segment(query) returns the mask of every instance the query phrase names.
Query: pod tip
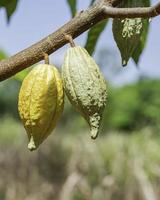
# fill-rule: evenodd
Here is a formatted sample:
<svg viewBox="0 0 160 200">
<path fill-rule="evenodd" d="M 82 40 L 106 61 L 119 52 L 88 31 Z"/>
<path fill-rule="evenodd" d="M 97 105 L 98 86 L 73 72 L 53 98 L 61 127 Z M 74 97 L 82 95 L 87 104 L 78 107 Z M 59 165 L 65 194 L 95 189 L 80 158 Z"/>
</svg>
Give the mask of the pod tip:
<svg viewBox="0 0 160 200">
<path fill-rule="evenodd" d="M 127 66 L 127 62 L 124 58 L 122 61 L 122 65 L 123 67 Z"/>
<path fill-rule="evenodd" d="M 33 136 L 31 136 L 28 146 L 28 149 L 31 151 L 33 151 L 37 149 L 37 148 L 34 141 Z"/>
<path fill-rule="evenodd" d="M 91 139 L 95 139 L 94 140 L 98 137 L 98 132 L 99 132 L 97 128 L 96 129 L 95 127 L 91 129 Z"/>
</svg>

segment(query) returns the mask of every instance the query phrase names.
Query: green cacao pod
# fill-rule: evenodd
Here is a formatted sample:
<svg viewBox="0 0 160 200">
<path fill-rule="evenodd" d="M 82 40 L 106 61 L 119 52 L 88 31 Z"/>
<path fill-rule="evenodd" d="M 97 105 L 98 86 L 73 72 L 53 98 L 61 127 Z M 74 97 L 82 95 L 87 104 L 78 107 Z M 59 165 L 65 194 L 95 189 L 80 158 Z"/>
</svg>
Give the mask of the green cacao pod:
<svg viewBox="0 0 160 200">
<path fill-rule="evenodd" d="M 140 40 L 142 32 L 143 32 L 143 21 L 141 18 L 137 18 L 133 19 L 125 18 L 127 19 L 115 19 L 114 18 L 112 27 L 113 33 L 114 38 L 120 51 L 122 60 L 122 65 L 125 66 L 127 65 L 128 61 L 132 56 L 132 55 Z"/>
<path fill-rule="evenodd" d="M 135 18 L 133 19 L 126 18 L 124 19 L 114 19 L 113 22 L 112 29 L 114 38 L 120 51 L 122 60 L 122 65 L 125 66 L 127 65 L 128 61 L 132 56 L 135 51 L 136 48 L 140 42 L 143 31 L 144 30 L 146 26 L 146 22 L 148 22 L 148 19 Z M 121 1 L 123 2 L 119 4 L 119 7 L 129 8 L 134 7 L 142 7 L 149 6 L 149 1 L 139 0 L 124 0 L 126 1 Z"/>
<path fill-rule="evenodd" d="M 91 138 L 94 139 L 98 136 L 99 129 L 101 122 L 102 114 L 106 104 L 107 91 L 106 87 L 106 83 L 99 69 L 99 68 L 95 62 L 85 49 L 79 46 L 75 46 L 68 49 L 65 55 L 64 63 L 62 67 L 62 76 L 64 84 L 65 92 L 73 106 L 79 111 L 89 124 L 91 132 Z"/>
<path fill-rule="evenodd" d="M 150 0 L 125 0 L 121 1 L 121 3 L 119 3 L 118 7 L 128 8 L 141 7 L 146 7 L 150 6 Z"/>
<path fill-rule="evenodd" d="M 61 115 L 63 110 L 64 98 L 64 94 L 63 89 L 62 80 L 58 71 L 55 66 L 44 64 L 39 64 L 27 75 L 22 84 L 19 94 L 18 108 L 20 116 L 26 130 L 29 140 L 28 148 L 32 151 L 36 149 L 52 131 L 56 125 Z"/>
</svg>

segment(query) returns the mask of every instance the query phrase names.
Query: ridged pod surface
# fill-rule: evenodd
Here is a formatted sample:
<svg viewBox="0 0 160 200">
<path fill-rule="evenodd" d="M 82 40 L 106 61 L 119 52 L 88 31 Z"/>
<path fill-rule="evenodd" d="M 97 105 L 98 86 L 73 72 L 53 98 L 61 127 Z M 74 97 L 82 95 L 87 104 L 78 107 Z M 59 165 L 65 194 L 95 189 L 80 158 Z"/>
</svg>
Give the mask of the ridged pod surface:
<svg viewBox="0 0 160 200">
<path fill-rule="evenodd" d="M 58 71 L 54 66 L 46 64 L 39 64 L 29 73 L 23 81 L 19 94 L 18 108 L 20 116 L 26 130 L 29 140 L 28 148 L 32 151 L 36 149 L 52 131 L 55 127 L 63 111 L 64 97 L 62 80 Z"/>
<path fill-rule="evenodd" d="M 143 26 L 145 25 L 146 21 L 145 19 L 137 18 L 132 19 L 126 18 L 124 19 L 113 19 L 112 30 L 114 38 L 119 49 L 121 54 L 122 61 L 122 65 L 125 66 L 127 65 L 128 61 L 132 56 L 141 38 L 141 36 L 143 32 Z M 148 6 L 144 0 L 126 0 L 122 2 L 119 7 L 142 7 L 147 5 Z"/>
<path fill-rule="evenodd" d="M 141 18 L 137 18 L 133 19 L 125 18 L 127 19 L 115 19 L 114 18 L 112 27 L 113 33 L 114 38 L 120 51 L 122 59 L 122 65 L 125 66 L 127 65 L 128 61 L 132 55 L 140 40 L 142 32 L 143 32 L 143 21 Z"/>
<path fill-rule="evenodd" d="M 95 139 L 98 135 L 99 129 L 101 122 L 102 114 L 106 104 L 106 100 L 107 94 L 106 84 L 105 80 L 100 71 L 99 68 L 93 59 L 88 53 L 85 49 L 79 46 L 75 46 L 68 49 L 65 55 L 64 63 L 62 67 L 62 76 L 64 84 L 65 92 L 73 106 L 79 111 L 89 124 L 91 132 L 91 138 Z"/>
</svg>

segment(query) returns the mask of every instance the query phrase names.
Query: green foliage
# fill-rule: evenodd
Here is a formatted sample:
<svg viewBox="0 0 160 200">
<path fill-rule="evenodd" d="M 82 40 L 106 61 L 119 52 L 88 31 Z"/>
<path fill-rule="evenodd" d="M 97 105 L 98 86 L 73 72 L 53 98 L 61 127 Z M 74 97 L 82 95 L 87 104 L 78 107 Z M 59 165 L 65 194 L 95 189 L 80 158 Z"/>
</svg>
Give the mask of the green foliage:
<svg viewBox="0 0 160 200">
<path fill-rule="evenodd" d="M 159 125 L 160 117 L 159 112 L 160 114 L 160 100 L 159 102 L 160 96 L 159 90 L 160 86 L 160 81 L 156 80 L 143 80 L 133 85 L 123 86 L 125 87 L 114 89 L 110 89 L 110 95 L 108 101 L 108 107 L 107 107 L 104 115 L 105 121 L 105 129 L 112 128 L 110 129 L 131 130 L 140 129 L 146 126 L 151 126 L 155 128 L 157 130 L 159 130 L 160 126 Z"/>
<path fill-rule="evenodd" d="M 86 43 L 85 46 L 85 47 L 90 54 L 92 55 L 94 51 L 99 38 L 101 34 L 104 30 L 107 24 L 108 20 L 105 20 L 95 25 L 89 30 Z"/>
<path fill-rule="evenodd" d="M 9 79 L 5 81 L 3 81 L 0 85 L 0 116 L 7 114 L 5 113 L 10 113 L 13 117 L 17 118 L 18 116 L 17 105 L 18 93 L 20 86 L 20 82 L 17 81 L 13 79 Z"/>
<path fill-rule="evenodd" d="M 115 129 L 122 129 L 126 130 L 130 129 L 135 128 L 133 123 L 137 118 L 137 113 L 140 108 L 139 105 L 140 105 L 139 100 L 139 95 L 136 87 L 131 85 L 132 86 L 124 86 L 123 88 L 117 89 L 110 89 L 110 95 L 108 98 L 108 107 L 106 108 L 105 117 L 104 115 L 105 121 L 105 125 L 106 129 L 108 127 Z"/>
<path fill-rule="evenodd" d="M 77 0 L 67 0 L 69 6 L 71 11 L 72 17 L 74 17 L 76 13 Z"/>
<path fill-rule="evenodd" d="M 16 9 L 17 8 L 18 0 L 1 0 L 0 3 L 0 8 L 3 7 L 5 8 L 7 14 L 7 18 L 9 22 L 10 18 Z"/>
</svg>

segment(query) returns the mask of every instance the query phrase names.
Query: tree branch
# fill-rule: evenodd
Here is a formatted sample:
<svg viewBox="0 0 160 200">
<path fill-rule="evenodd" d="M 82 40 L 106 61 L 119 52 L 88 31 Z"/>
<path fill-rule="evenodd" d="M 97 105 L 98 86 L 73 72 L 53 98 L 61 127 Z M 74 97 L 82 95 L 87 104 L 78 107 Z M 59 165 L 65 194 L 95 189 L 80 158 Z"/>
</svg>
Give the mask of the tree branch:
<svg viewBox="0 0 160 200">
<path fill-rule="evenodd" d="M 46 53 L 49 55 L 54 52 L 58 49 L 65 45 L 68 41 L 65 37 L 65 35 L 69 35 L 73 38 L 75 38 L 87 30 L 95 24 L 104 19 L 105 17 L 102 11 L 102 7 L 100 4 L 96 4 L 92 6 L 92 7 L 85 11 L 81 13 L 72 19 L 66 24 L 55 32 L 49 35 L 48 36 L 37 43 L 28 48 L 9 58 L 1 61 L 0 64 L 0 81 L 2 81 L 10 77 L 20 71 L 44 59 L 44 53 Z"/>
<path fill-rule="evenodd" d="M 37 43 L 26 49 L 7 59 L 0 62 L 0 82 L 12 76 L 18 72 L 44 59 L 44 55 L 47 54 L 49 55 L 69 42 L 67 41 L 65 35 L 69 35 L 73 38 L 75 38 L 90 28 L 97 23 L 108 17 L 120 18 L 121 17 L 129 17 L 133 18 L 138 17 L 152 17 L 156 16 L 160 14 L 160 3 L 152 7 L 142 8 L 132 8 L 128 9 L 120 8 L 114 8 L 110 6 L 117 6 L 120 0 L 102 0 L 97 3 L 85 11 L 80 13 L 79 15 L 75 17 L 62 27 L 55 32 L 51 34 Z"/>
<path fill-rule="evenodd" d="M 109 7 L 105 5 L 104 7 L 103 5 L 104 13 L 108 16 L 106 17 L 118 18 L 116 17 L 121 18 L 148 18 L 155 17 L 159 15 L 160 15 L 160 2 L 158 3 L 154 6 L 150 7 L 144 7 L 128 8 L 119 8 Z"/>
</svg>

